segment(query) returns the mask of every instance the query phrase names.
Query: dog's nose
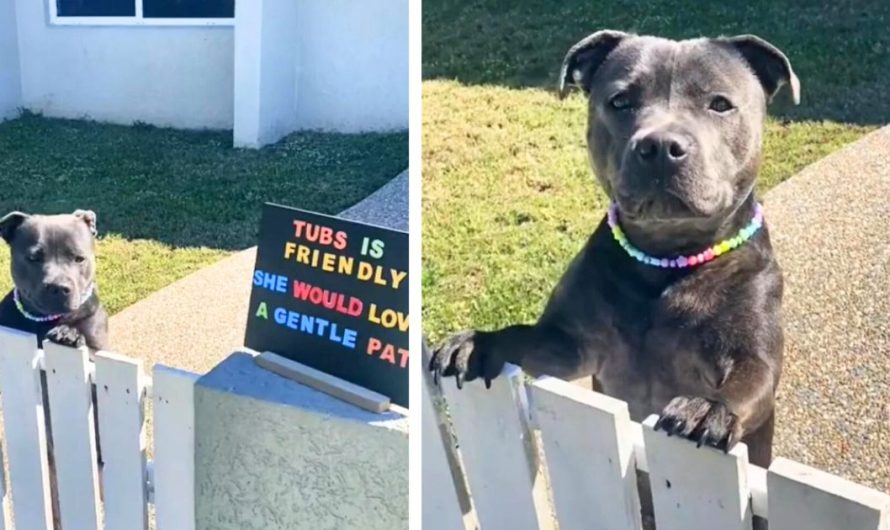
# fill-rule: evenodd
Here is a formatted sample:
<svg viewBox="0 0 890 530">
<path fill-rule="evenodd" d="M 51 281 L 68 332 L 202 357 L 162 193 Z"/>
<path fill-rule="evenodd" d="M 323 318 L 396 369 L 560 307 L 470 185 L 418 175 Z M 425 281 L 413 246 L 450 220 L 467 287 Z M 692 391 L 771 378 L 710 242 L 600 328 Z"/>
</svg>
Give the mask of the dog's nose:
<svg viewBox="0 0 890 530">
<path fill-rule="evenodd" d="M 679 163 L 687 157 L 689 150 L 689 145 L 687 140 L 683 136 L 676 134 L 664 132 L 654 132 L 638 140 L 635 146 L 635 151 L 640 160 L 646 163 L 652 163 L 657 161 L 663 159 L 671 163 Z"/>
<path fill-rule="evenodd" d="M 66 296 L 70 295 L 71 291 L 71 287 L 68 285 L 54 283 L 47 286 L 47 289 L 50 294 L 54 296 Z"/>
</svg>

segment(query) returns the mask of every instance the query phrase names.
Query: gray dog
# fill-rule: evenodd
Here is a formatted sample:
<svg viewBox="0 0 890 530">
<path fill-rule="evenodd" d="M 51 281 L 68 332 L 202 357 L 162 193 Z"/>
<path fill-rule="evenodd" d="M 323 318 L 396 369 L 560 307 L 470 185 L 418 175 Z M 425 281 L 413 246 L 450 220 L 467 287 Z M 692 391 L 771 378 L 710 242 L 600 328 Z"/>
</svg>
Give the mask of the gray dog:
<svg viewBox="0 0 890 530">
<path fill-rule="evenodd" d="M 91 211 L 78 210 L 72 214 L 43 216 L 13 212 L 0 219 L 0 235 L 9 245 L 11 252 L 11 270 L 15 289 L 0 302 L 0 325 L 14 328 L 36 334 L 40 343 L 46 338 L 61 344 L 71 346 L 88 346 L 93 349 L 105 349 L 107 340 L 107 315 L 99 302 L 95 273 L 94 239 L 96 232 L 96 215 Z"/>
<path fill-rule="evenodd" d="M 44 216 L 13 212 L 0 219 L 0 235 L 9 245 L 11 252 L 11 267 L 14 289 L 0 303 L 0 325 L 36 334 L 40 345 L 46 340 L 72 347 L 87 346 L 94 350 L 107 349 L 108 317 L 99 300 L 95 274 L 96 268 L 94 246 L 96 232 L 96 215 L 93 211 L 77 210 L 73 214 Z M 51 496 L 55 528 L 60 528 L 57 485 L 55 479 L 54 452 L 45 374 L 41 374 L 49 465 L 51 476 Z M 93 402 L 95 408 L 97 396 L 93 387 Z M 100 449 L 97 457 L 101 468 L 102 462 Z M 97 449 L 99 449 L 98 428 L 96 432 Z"/>
<path fill-rule="evenodd" d="M 782 366 L 783 334 L 781 324 L 782 278 L 753 189 L 761 161 L 762 131 L 768 102 L 784 84 L 790 85 L 795 103 L 799 98 L 799 83 L 784 53 L 755 36 L 678 41 L 600 30 L 571 47 L 562 66 L 561 95 L 574 85 L 585 92 L 589 98 L 587 140 L 592 168 L 613 205 L 556 287 L 540 319 L 533 325 L 517 325 L 494 331 L 465 331 L 448 338 L 433 354 L 430 365 L 435 377 L 455 376 L 459 387 L 464 380 L 497 378 L 505 362 L 519 364 L 526 372 L 572 379 L 593 375 L 595 388 L 628 402 L 632 417 L 638 421 L 653 413 L 661 415 L 656 428 L 728 451 L 739 439 L 749 444 L 749 460 L 765 468 L 771 461 L 775 397 Z"/>
</svg>

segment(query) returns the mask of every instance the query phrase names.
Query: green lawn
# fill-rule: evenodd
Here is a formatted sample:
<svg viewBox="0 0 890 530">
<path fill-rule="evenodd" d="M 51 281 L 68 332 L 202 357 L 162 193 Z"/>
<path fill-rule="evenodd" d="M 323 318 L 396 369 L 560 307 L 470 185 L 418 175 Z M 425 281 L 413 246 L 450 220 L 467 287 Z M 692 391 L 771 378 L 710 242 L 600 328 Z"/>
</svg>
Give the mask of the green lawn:
<svg viewBox="0 0 890 530">
<path fill-rule="evenodd" d="M 875 1 L 836 2 L 824 9 L 799 1 L 743 3 L 689 2 L 681 8 L 669 2 L 596 2 L 572 0 L 555 5 L 545 1 L 430 1 L 424 1 L 423 172 L 423 280 L 424 331 L 435 342 L 453 330 L 469 327 L 488 329 L 535 319 L 556 280 L 605 212 L 606 202 L 589 169 L 583 136 L 586 120 L 583 97 L 577 94 L 560 103 L 553 92 L 561 59 L 570 45 L 595 29 L 612 28 L 679 38 L 706 35 L 749 33 L 760 34 L 787 52 L 802 83 L 803 104 L 795 109 L 780 97 L 767 128 L 759 189 L 762 193 L 811 163 L 890 120 L 890 100 L 884 94 L 890 82 L 890 3 Z"/>
<path fill-rule="evenodd" d="M 100 236 L 98 251 L 100 284 L 105 305 L 112 314 L 166 285 L 234 251 L 254 245 L 262 202 L 271 201 L 334 214 L 361 199 L 407 167 L 407 133 L 351 135 L 316 133 L 297 133 L 272 146 L 257 151 L 232 149 L 230 131 L 196 132 L 140 126 L 126 127 L 79 120 L 56 120 L 29 115 L 0 124 L 0 214 L 16 209 L 36 213 L 65 213 L 81 207 L 97 211 Z M 0 268 L 8 271 L 8 251 L 3 244 L 0 249 Z M 12 285 L 8 272 L 0 275 L 0 288 L 4 293 Z"/>
</svg>

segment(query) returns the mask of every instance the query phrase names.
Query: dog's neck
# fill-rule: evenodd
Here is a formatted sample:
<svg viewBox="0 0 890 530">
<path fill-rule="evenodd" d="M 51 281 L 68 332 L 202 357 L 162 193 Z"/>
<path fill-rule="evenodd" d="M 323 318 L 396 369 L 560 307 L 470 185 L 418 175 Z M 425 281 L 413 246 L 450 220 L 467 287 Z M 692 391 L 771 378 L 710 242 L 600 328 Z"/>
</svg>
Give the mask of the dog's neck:
<svg viewBox="0 0 890 530">
<path fill-rule="evenodd" d="M 652 222 L 621 219 L 621 227 L 628 239 L 635 247 L 651 256 L 671 258 L 678 256 L 698 253 L 718 243 L 734 236 L 750 222 L 755 210 L 756 200 L 752 191 L 730 215 L 715 219 L 698 220 L 686 222 Z"/>
</svg>

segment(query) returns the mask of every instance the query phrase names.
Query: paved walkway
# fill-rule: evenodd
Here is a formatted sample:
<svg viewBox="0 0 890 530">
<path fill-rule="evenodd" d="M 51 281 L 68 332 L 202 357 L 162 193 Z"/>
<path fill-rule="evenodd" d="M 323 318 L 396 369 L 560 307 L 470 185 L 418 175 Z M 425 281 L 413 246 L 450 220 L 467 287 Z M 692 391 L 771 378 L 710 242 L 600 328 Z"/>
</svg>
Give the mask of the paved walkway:
<svg viewBox="0 0 890 530">
<path fill-rule="evenodd" d="M 765 195 L 765 216 L 785 275 L 785 367 L 780 387 L 776 453 L 890 493 L 890 125 L 812 165 Z"/>
<path fill-rule="evenodd" d="M 114 350 L 131 357 L 144 359 L 146 370 L 159 363 L 203 374 L 243 344 L 252 274 L 256 255 L 256 247 L 237 253 L 192 274 L 154 293 L 113 316 L 110 321 L 111 345 Z M 342 213 L 342 217 L 403 230 L 408 230 L 408 172 L 405 171 L 368 197 Z"/>
</svg>

